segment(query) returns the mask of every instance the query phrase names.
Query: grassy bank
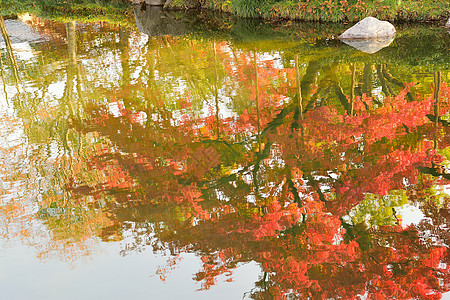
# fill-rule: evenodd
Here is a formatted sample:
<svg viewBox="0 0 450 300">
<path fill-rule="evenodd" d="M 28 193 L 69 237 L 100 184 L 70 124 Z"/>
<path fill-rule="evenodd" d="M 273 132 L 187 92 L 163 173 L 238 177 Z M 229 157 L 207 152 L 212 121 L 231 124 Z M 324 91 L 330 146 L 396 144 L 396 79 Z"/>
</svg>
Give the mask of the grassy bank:
<svg viewBox="0 0 450 300">
<path fill-rule="evenodd" d="M 0 15 L 16 15 L 24 13 L 28 13 L 43 18 L 64 22 L 75 20 L 79 22 L 90 22 L 105 21 L 113 24 L 134 27 L 134 16 L 128 0 L 39 0 L 0 0 Z"/>
<path fill-rule="evenodd" d="M 170 0 L 170 8 L 177 9 L 191 7 L 197 1 L 202 8 L 230 13 L 237 16 L 269 19 L 273 20 L 284 19 L 329 22 L 357 21 L 367 16 L 374 16 L 384 20 L 399 22 L 444 21 L 450 17 L 450 1 L 446 0 Z M 87 21 L 104 20 L 117 24 L 131 23 L 133 19 L 132 10 L 130 10 L 130 0 L 1 0 L 0 9 L 2 15 L 18 14 L 24 11 L 49 18 L 70 18 Z"/>
<path fill-rule="evenodd" d="M 367 16 L 373 16 L 385 20 L 400 22 L 443 21 L 450 16 L 450 1 L 442 0 L 200 0 L 201 7 L 211 9 L 228 12 L 241 17 L 257 17 L 267 19 L 290 19 L 311 21 L 332 22 L 339 22 L 360 20 Z M 192 0 L 174 0 L 171 5 L 172 8 L 182 8 L 186 6 L 187 1 L 192 2 Z"/>
</svg>

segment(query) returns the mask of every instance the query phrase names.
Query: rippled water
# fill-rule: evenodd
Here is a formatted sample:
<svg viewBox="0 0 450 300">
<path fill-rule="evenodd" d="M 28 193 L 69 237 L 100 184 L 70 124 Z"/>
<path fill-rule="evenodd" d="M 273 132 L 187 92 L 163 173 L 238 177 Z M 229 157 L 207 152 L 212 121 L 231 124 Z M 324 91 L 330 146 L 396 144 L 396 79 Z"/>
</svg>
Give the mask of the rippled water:
<svg viewBox="0 0 450 300">
<path fill-rule="evenodd" d="M 260 21 L 240 20 L 226 26 L 200 16 L 184 18 L 159 12 L 135 10 L 137 26 L 122 27 L 104 23 L 65 23 L 28 16 L 3 21 L 9 37 L 0 39 L 2 81 L 0 92 L 0 290 L 5 299 L 96 299 L 100 298 L 167 299 L 444 299 L 449 297 L 450 138 L 449 35 L 443 28 L 418 26 L 400 27 L 396 38 L 386 47 L 367 54 L 334 38 L 342 28 L 315 24 L 264 24 Z M 149 17 L 164 14 L 159 24 Z"/>
</svg>

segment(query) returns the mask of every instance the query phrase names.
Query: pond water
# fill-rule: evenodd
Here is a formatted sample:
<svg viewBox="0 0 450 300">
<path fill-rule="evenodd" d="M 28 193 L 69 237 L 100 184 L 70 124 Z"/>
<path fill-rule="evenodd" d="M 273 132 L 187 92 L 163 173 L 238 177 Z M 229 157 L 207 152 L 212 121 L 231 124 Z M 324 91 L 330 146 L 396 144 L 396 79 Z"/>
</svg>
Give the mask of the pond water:
<svg viewBox="0 0 450 300">
<path fill-rule="evenodd" d="M 28 15 L 2 21 L 0 104 L 0 291 L 5 299 L 301 299 L 450 299 L 450 85 L 450 34 L 437 26 L 399 26 L 396 38 L 382 45 L 348 45 L 334 38 L 348 25 L 274 23 L 209 16 L 203 12 L 171 13 L 135 8 L 136 24 L 118 26 L 104 22 L 57 21 Z"/>
</svg>

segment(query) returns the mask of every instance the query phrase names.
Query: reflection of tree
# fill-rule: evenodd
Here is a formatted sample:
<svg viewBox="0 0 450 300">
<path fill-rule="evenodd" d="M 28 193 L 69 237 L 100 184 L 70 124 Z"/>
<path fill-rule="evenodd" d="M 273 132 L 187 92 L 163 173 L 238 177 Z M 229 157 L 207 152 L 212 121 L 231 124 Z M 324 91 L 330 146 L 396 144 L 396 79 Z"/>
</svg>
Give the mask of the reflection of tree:
<svg viewBox="0 0 450 300">
<path fill-rule="evenodd" d="M 239 151 L 239 141 L 227 144 L 202 141 L 192 126 L 200 121 L 186 121 L 175 127 L 170 123 L 171 115 L 160 115 L 163 119 L 155 123 L 159 129 L 157 134 L 135 123 L 132 111 L 124 109 L 120 118 L 102 117 L 95 112 L 96 120 L 89 128 L 109 137 L 125 155 L 97 156 L 90 161 L 103 170 L 113 161 L 122 173 L 121 177 L 132 185 L 116 189 L 113 184 L 92 187 L 91 195 L 112 195 L 124 207 L 114 208 L 115 222 L 121 224 L 141 209 L 150 210 L 144 220 L 165 226 L 148 229 L 157 235 L 156 244 L 162 243 L 172 251 L 195 251 L 201 253 L 205 267 L 196 275 L 196 279 L 203 282 L 203 289 L 211 286 L 218 275 L 227 273 L 240 261 L 256 260 L 261 263 L 265 272 L 260 291 L 252 291 L 255 298 L 266 293 L 275 295 L 294 288 L 296 296 L 324 298 L 338 294 L 345 298 L 366 293 L 380 297 L 436 297 L 447 288 L 435 284 L 446 276 L 439 266 L 446 253 L 446 247 L 426 243 L 415 228 L 402 229 L 393 208 L 406 202 L 391 202 L 389 209 L 376 212 L 360 206 L 360 214 L 372 214 L 372 227 L 368 228 L 356 218 L 351 222 L 341 217 L 364 200 L 369 207 L 390 191 L 405 188 L 405 181 L 414 184 L 418 180 L 416 166 L 429 160 L 430 144 L 418 137 L 430 128 L 425 116 L 432 108 L 433 98 L 410 102 L 408 98 L 409 86 L 398 95 L 376 104 L 366 94 L 350 100 L 346 97 L 337 78 L 337 66 L 325 67 L 320 82 L 335 93 L 338 101 L 325 104 L 317 102 L 304 112 L 304 120 L 293 117 L 299 103 L 288 103 L 280 107 L 275 115 L 264 108 L 270 101 L 266 84 L 258 84 L 274 74 L 258 68 L 251 53 L 246 61 L 254 70 L 256 87 L 249 93 L 259 104 L 250 108 L 239 118 L 253 117 L 251 124 L 256 132 L 261 132 L 264 146 L 252 148 L 252 155 L 241 154 L 228 161 L 229 151 Z M 313 96 L 320 88 L 314 88 L 316 75 L 306 72 L 301 90 L 310 90 L 306 99 L 320 99 Z M 245 128 L 238 123 L 221 123 L 221 132 L 236 135 Z M 301 129 L 294 130 L 290 123 L 301 121 Z M 228 170 L 238 164 L 241 169 L 229 175 Z M 136 232 L 136 240 L 145 239 L 143 232 Z M 224 135 L 222 139 L 231 141 L 230 136 Z M 264 127 L 258 130 L 260 118 Z M 249 204 L 247 197 L 255 197 Z"/>
<path fill-rule="evenodd" d="M 20 113 L 31 120 L 27 133 L 31 136 L 42 126 L 50 137 L 35 140 L 36 152 L 45 153 L 52 142 L 64 151 L 53 160 L 32 162 L 52 184 L 41 193 L 38 218 L 44 221 L 54 236 L 48 250 L 65 251 L 63 244 L 77 245 L 88 253 L 97 236 L 106 241 L 121 240 L 125 230 L 134 237 L 123 253 L 150 245 L 156 250 L 169 250 L 173 254 L 188 250 L 202 256 L 203 268 L 195 276 L 205 289 L 214 284 L 218 274 L 229 274 L 238 264 L 254 260 L 261 265 L 264 274 L 251 293 L 253 298 L 284 295 L 289 292 L 295 297 L 329 298 L 338 296 L 349 299 L 366 294 L 388 298 L 436 298 L 449 287 L 438 283 L 448 277 L 448 269 L 441 266 L 449 257 L 444 233 L 430 223 L 403 228 L 395 208 L 409 201 L 426 202 L 413 195 L 430 195 L 429 188 L 443 180 L 417 172 L 444 159 L 440 152 L 448 146 L 448 128 L 440 122 L 429 123 L 427 116 L 438 103 L 432 96 L 423 95 L 411 100 L 409 94 L 412 84 L 396 84 L 386 65 L 330 62 L 297 54 L 293 62 L 278 63 L 255 50 L 245 51 L 227 42 L 215 42 L 168 37 L 150 38 L 141 45 L 140 37 L 121 29 L 108 35 L 108 31 L 88 33 L 98 37 L 97 50 L 79 42 L 83 38 L 73 22 L 66 24 L 68 44 L 64 51 L 67 62 L 58 82 L 64 82 L 64 94 L 51 114 L 42 114 L 42 102 Z M 89 70 L 108 68 L 103 62 L 105 57 L 112 58 L 120 69 L 113 80 L 108 81 L 106 71 L 93 80 Z M 437 119 L 445 117 L 448 111 L 448 86 L 441 82 Z M 446 212 L 441 206 L 422 206 L 441 224 Z M 386 96 L 376 99 L 373 90 L 380 87 Z M 429 229 L 434 233 L 432 240 L 422 234 Z M 430 145 L 436 131 L 436 148 Z M 119 52 L 113 45 L 119 40 Z"/>
<path fill-rule="evenodd" d="M 0 16 L 0 30 L 4 41 L 6 45 L 6 48 L 11 67 L 13 71 L 16 88 L 18 93 L 20 94 L 20 89 L 19 87 L 21 83 L 20 81 L 19 74 L 19 69 L 13 50 L 12 46 L 11 41 L 6 30 L 4 20 L 2 16 Z M 2 76 L 4 84 L 6 84 L 4 79 L 3 68 L 3 61 L 2 64 Z"/>
<path fill-rule="evenodd" d="M 34 167 L 23 171 L 20 162 L 14 162 L 22 176 L 13 175 L 13 170 L 8 170 L 8 175 L 17 186 L 28 189 L 23 197 L 5 204 L 2 209 L 8 213 L 4 217 L 9 220 L 5 228 L 11 228 L 8 233 L 11 237 L 15 235 L 22 235 L 25 242 L 36 245 L 39 249 L 39 256 L 44 259 L 56 254 L 64 259 L 75 260 L 78 256 L 94 253 L 97 249 L 95 236 L 100 236 L 103 228 L 111 224 L 104 214 L 89 207 L 90 200 L 78 201 L 63 189 L 65 185 L 84 168 L 82 160 L 90 154 L 85 150 L 92 138 L 81 136 L 71 129 L 71 123 L 83 121 L 82 90 L 87 88 L 82 86 L 82 71 L 77 61 L 76 22 L 70 22 L 61 30 L 66 31 L 67 45 L 62 45 L 64 49 L 57 48 L 52 51 L 46 51 L 45 60 L 27 60 L 27 68 L 18 69 L 18 66 L 25 62 L 18 60 L 13 63 L 8 74 L 8 69 L 4 69 L 6 75 L 17 73 L 22 80 L 14 80 L 18 92 L 14 95 L 12 103 L 18 116 L 22 118 L 23 124 L 17 124 L 18 128 L 23 129 L 32 147 L 21 146 L 24 153 L 22 159 Z M 40 198 L 38 217 L 46 221 L 47 226 L 51 229 L 51 239 L 41 245 L 35 241 L 39 238 L 48 239 L 45 232 L 35 233 L 36 226 L 27 225 L 17 232 L 16 227 L 22 226 L 20 222 L 25 218 L 31 217 L 29 210 L 37 205 L 35 200 Z M 62 98 L 48 101 L 49 85 L 64 83 Z M 55 68 L 55 56 L 57 60 L 64 56 L 63 68 Z M 36 77 L 35 84 L 27 84 L 31 76 Z M 17 194 L 21 194 L 21 189 L 15 189 Z M 49 159 L 34 159 L 41 156 Z M 41 30 L 43 23 L 37 22 Z M 52 28 L 57 26 L 51 21 Z M 54 153 L 54 149 L 58 149 L 58 153 Z M 10 54 L 14 55 L 11 48 Z M 6 120 L 2 117 L 2 122 Z"/>
</svg>

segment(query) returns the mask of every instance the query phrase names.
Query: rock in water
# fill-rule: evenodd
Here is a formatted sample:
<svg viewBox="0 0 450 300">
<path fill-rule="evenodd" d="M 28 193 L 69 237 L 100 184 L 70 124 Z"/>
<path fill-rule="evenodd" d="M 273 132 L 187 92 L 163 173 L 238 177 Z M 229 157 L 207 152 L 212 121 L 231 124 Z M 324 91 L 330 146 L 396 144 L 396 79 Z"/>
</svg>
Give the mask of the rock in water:
<svg viewBox="0 0 450 300">
<path fill-rule="evenodd" d="M 361 51 L 366 53 L 371 54 L 375 53 L 384 48 L 389 46 L 393 41 L 395 37 L 396 36 L 389 36 L 391 37 L 386 37 L 370 39 L 344 39 L 341 41 Z"/>
<path fill-rule="evenodd" d="M 376 38 L 387 37 L 395 35 L 396 31 L 394 26 L 390 23 L 386 21 L 381 21 L 373 17 L 366 17 L 352 27 L 348 29 L 337 38 L 344 39 L 367 39 Z"/>
</svg>

